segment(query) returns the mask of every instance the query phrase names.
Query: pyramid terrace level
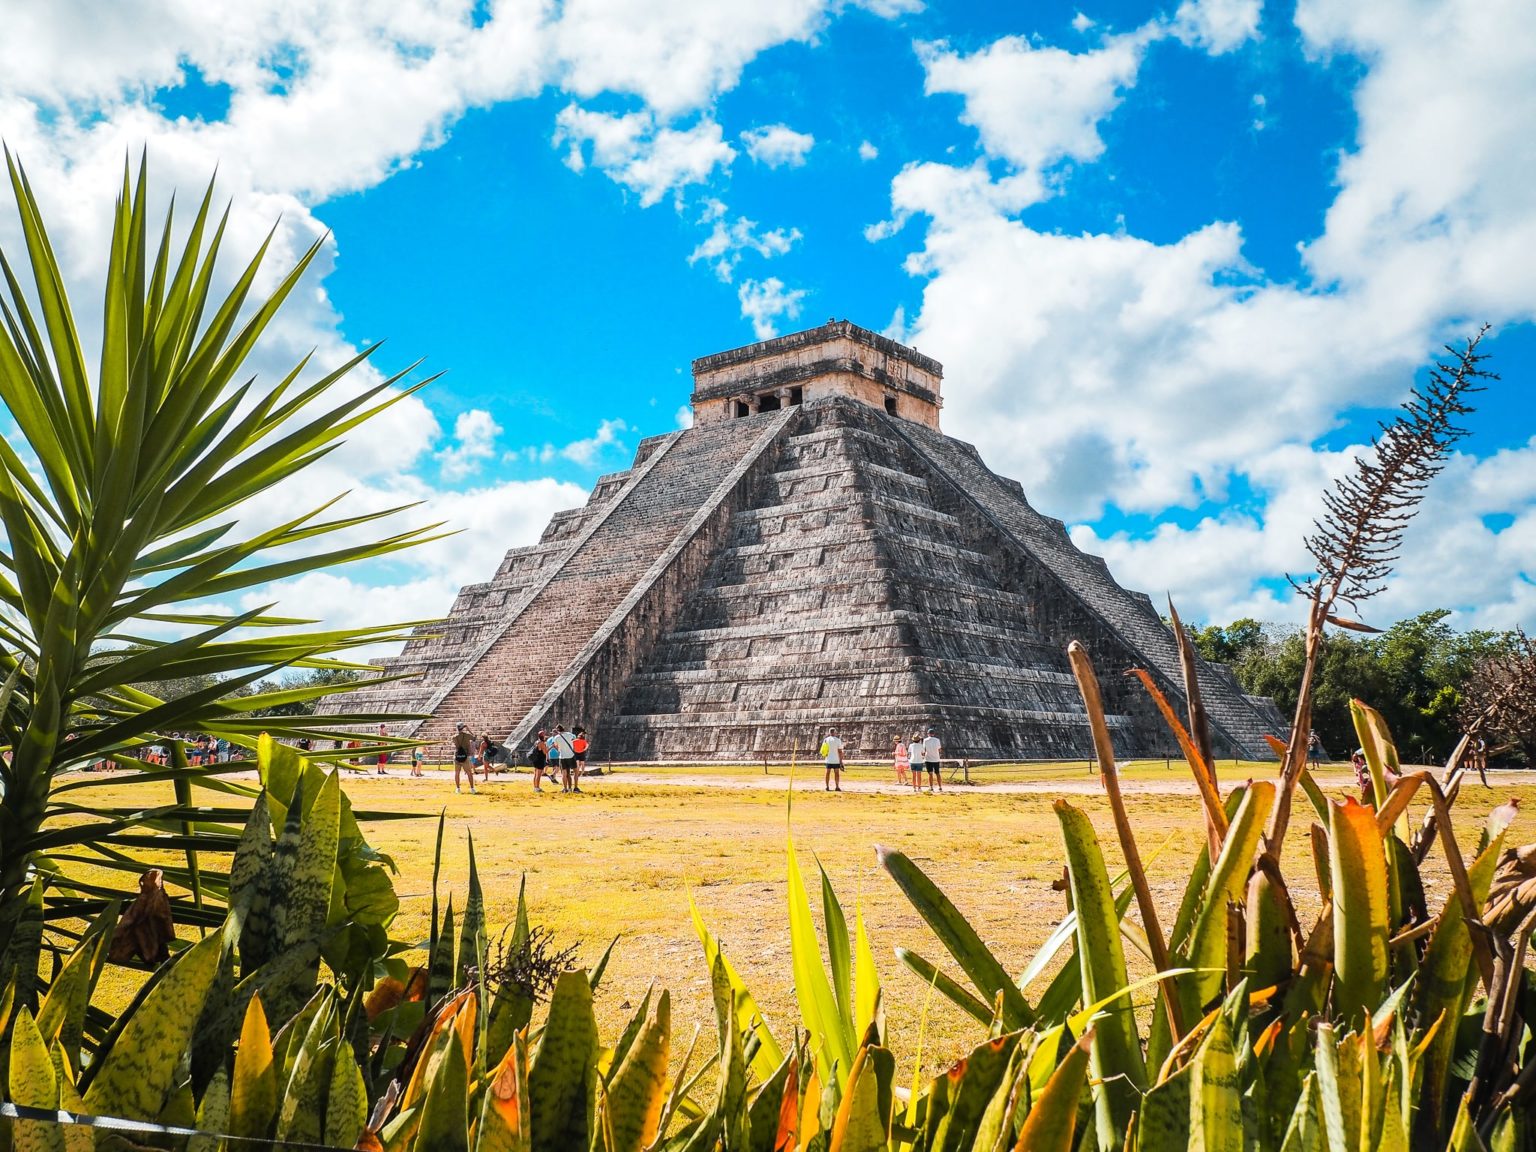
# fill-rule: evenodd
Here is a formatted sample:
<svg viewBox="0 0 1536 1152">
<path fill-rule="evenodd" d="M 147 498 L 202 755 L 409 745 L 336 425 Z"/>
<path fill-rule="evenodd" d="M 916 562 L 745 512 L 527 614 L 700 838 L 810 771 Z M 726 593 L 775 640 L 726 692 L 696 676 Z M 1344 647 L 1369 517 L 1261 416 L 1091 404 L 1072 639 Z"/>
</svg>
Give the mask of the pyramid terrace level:
<svg viewBox="0 0 1536 1152">
<path fill-rule="evenodd" d="M 1066 758 L 1088 754 L 1087 720 L 1064 654 L 1070 639 L 1087 643 L 1098 669 L 1118 754 L 1162 755 L 1173 743 L 1149 698 L 1124 672 L 1143 667 L 1181 709 L 1183 686 L 1176 640 L 1145 595 L 1121 588 L 1100 558 L 1077 550 L 1060 522 L 1035 511 L 1016 482 L 992 473 L 973 448 L 939 430 L 941 365 L 884 337 L 841 321 L 694 361 L 694 427 L 641 441 L 630 469 L 600 478 L 584 507 L 556 514 L 537 543 L 511 549 L 484 582 L 463 587 L 443 622 L 422 628 L 380 670 L 404 678 L 321 704 L 323 709 L 430 713 L 430 720 L 392 726 L 443 753 L 457 721 L 525 750 L 536 731 L 562 719 L 590 729 L 594 761 L 806 759 L 828 726 L 839 728 L 851 759 L 885 756 L 896 737 L 934 725 L 950 757 Z M 1245 696 L 1226 668 L 1202 664 L 1197 673 L 1218 756 L 1270 759 L 1265 733 L 1283 735 L 1286 726 L 1270 702 Z"/>
</svg>

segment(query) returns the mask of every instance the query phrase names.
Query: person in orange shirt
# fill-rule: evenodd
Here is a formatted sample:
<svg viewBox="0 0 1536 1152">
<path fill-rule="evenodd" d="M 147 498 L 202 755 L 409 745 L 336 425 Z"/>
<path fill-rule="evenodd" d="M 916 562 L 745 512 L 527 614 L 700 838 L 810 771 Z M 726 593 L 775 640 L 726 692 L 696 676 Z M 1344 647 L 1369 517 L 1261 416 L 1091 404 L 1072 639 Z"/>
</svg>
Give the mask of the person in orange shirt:
<svg viewBox="0 0 1536 1152">
<path fill-rule="evenodd" d="M 575 773 L 575 781 L 578 785 L 580 779 L 585 770 L 588 755 L 589 743 L 584 727 L 577 726 L 572 743 L 576 760 Z M 573 791 L 579 791 L 579 787 L 574 787 Z"/>
</svg>

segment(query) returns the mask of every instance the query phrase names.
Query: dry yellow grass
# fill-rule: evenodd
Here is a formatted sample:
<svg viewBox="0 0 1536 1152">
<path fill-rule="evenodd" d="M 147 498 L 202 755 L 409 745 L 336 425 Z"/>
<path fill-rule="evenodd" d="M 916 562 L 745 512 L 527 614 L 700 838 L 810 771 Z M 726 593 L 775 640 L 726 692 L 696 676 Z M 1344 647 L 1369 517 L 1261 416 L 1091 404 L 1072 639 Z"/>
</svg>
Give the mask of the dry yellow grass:
<svg viewBox="0 0 1536 1152">
<path fill-rule="evenodd" d="M 798 1019 L 790 976 L 785 883 L 786 775 L 780 772 L 763 786 L 761 769 L 700 772 L 627 770 L 586 784 L 583 796 L 533 795 L 527 775 L 499 776 L 479 796 L 455 795 L 444 778 L 410 779 L 398 768 L 389 778 L 349 774 L 345 786 L 356 808 L 420 811 L 427 819 L 372 826 L 370 839 L 396 859 L 402 908 L 394 933 L 405 940 L 426 936 L 436 813 L 447 810 L 443 884 L 462 906 L 467 861 L 466 832 L 473 832 L 492 928 L 512 919 L 520 876 L 527 875 L 530 916 L 554 931 L 557 943 L 578 945 L 582 963 L 592 963 L 613 935 L 620 937 L 597 1002 L 603 1035 L 612 1040 L 651 980 L 671 988 L 679 1042 L 711 1018 L 707 974 L 687 913 L 690 891 L 780 1036 L 788 1036 Z M 1100 832 L 1111 871 L 1120 863 L 1107 808 L 1083 765 L 1001 770 L 977 777 L 1010 781 L 917 797 L 888 785 L 885 771 L 852 770 L 844 795 L 822 793 L 819 774 L 801 773 L 792 809 L 792 832 L 806 868 L 821 859 L 849 913 L 861 905 L 880 963 L 891 1035 L 903 1064 L 912 1059 L 927 988 L 891 955 L 898 943 L 954 966 L 875 860 L 874 844 L 897 847 L 918 862 L 948 893 L 1011 970 L 1021 970 L 1065 910 L 1062 894 L 1052 889 L 1063 862 L 1051 800 L 1059 789 L 1088 813 Z M 1157 762 L 1129 769 L 1128 798 L 1155 897 L 1170 920 L 1203 837 L 1198 804 L 1183 774 Z M 923 1064 L 935 1068 L 977 1041 L 980 1028 L 937 997 L 930 1008 Z M 1516 775 L 1487 790 L 1472 785 L 1458 804 L 1458 822 L 1469 849 L 1478 823 L 1498 801 L 1532 792 Z M 1304 838 L 1312 813 L 1300 797 L 1286 866 L 1305 916 L 1315 884 Z M 1222 765 L 1226 783 L 1273 771 L 1273 765 Z M 1432 906 L 1447 889 L 1437 856 L 1427 870 Z M 1510 842 L 1536 840 L 1536 815 L 1519 816 Z M 1330 791 L 1343 792 L 1349 777 L 1336 773 L 1321 777 Z"/>
</svg>

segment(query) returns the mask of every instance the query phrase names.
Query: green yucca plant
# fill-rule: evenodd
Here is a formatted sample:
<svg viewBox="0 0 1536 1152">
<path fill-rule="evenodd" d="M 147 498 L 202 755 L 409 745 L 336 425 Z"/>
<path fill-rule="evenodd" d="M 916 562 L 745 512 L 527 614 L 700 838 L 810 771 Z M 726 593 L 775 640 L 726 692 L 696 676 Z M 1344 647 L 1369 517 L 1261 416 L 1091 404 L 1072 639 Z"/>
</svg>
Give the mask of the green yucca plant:
<svg viewBox="0 0 1536 1152">
<path fill-rule="evenodd" d="M 425 528 L 356 543 L 331 539 L 391 513 L 330 517 L 331 501 L 266 531 L 242 533 L 237 520 L 251 502 L 333 450 L 348 432 L 413 390 L 396 391 L 399 375 L 337 400 L 333 387 L 374 349 L 302 384 L 307 358 L 278 381 L 246 379 L 248 359 L 321 246 L 312 245 L 264 301 L 251 295 L 268 247 L 264 243 L 222 297 L 213 290 L 226 219 L 213 219 L 211 184 L 178 244 L 172 210 L 156 232 L 149 217 L 147 166 L 141 162 L 134 183 L 126 167 L 106 269 L 99 359 L 88 358 L 36 198 L 21 167 L 6 153 L 31 281 L 0 251 L 0 394 L 18 439 L 0 436 L 0 784 L 0 980 L 16 973 L 23 1001 L 32 1002 L 40 948 L 59 948 L 78 937 L 78 925 L 135 891 L 146 848 L 182 852 L 185 866 L 165 869 L 166 879 L 187 892 L 170 901 L 177 922 L 217 929 L 231 878 L 209 855 L 227 854 L 248 810 L 248 797 L 218 779 L 225 766 L 190 768 L 180 755 L 164 767 L 138 759 L 138 749 L 181 732 L 206 732 L 252 749 L 258 734 L 301 735 L 313 723 L 304 717 L 252 716 L 256 712 L 356 686 L 331 684 L 243 695 L 251 685 L 289 667 L 344 667 L 347 651 L 399 637 L 395 627 L 315 630 L 262 609 L 212 616 L 197 605 L 282 578 L 392 552 L 430 538 Z M 165 701 L 133 687 L 137 683 L 213 676 L 214 686 Z M 97 799 L 104 783 L 151 785 L 133 807 Z M 108 759 L 122 770 L 108 779 L 66 773 Z M 382 719 L 362 714 L 329 718 L 335 726 Z M 158 626 L 179 633 L 168 641 L 145 634 Z"/>
</svg>

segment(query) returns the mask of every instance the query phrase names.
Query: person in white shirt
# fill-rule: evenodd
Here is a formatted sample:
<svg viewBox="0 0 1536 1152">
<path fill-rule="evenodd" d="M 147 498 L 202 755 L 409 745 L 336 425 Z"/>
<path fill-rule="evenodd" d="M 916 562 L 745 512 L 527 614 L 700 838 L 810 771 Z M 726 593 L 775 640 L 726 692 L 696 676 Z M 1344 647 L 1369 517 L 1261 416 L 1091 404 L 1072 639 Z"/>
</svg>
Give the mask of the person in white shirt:
<svg viewBox="0 0 1536 1152">
<path fill-rule="evenodd" d="M 825 759 L 825 790 L 833 790 L 834 778 L 836 784 L 835 791 L 841 792 L 840 782 L 843 760 L 842 749 L 845 743 L 837 734 L 836 729 L 829 729 L 822 745 Z"/>
<path fill-rule="evenodd" d="M 575 785 L 574 779 L 576 764 L 574 745 L 574 735 L 565 724 L 557 721 L 555 735 L 549 740 L 551 758 L 558 759 L 562 784 L 562 792 L 568 793 L 579 790 Z"/>
<path fill-rule="evenodd" d="M 936 782 L 938 790 L 942 794 L 941 755 L 941 743 L 931 726 L 922 744 L 923 758 L 928 776 L 928 789 L 931 794 L 933 790 Z"/>
</svg>

